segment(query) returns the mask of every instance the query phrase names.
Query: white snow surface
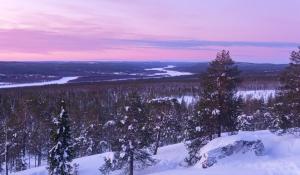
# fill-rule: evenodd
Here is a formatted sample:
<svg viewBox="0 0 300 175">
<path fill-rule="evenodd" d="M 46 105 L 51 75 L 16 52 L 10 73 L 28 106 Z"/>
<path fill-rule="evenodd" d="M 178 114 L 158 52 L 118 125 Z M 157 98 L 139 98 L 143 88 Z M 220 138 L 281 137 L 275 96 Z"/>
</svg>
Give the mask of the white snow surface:
<svg viewBox="0 0 300 175">
<path fill-rule="evenodd" d="M 69 82 L 70 81 L 74 80 L 78 78 L 78 76 L 74 77 L 64 77 L 60 79 L 56 80 L 40 82 L 30 83 L 26 83 L 14 84 L 4 83 L 2 85 L 0 81 L 0 88 L 8 88 L 25 87 L 38 86 L 42 86 L 56 84 L 65 84 Z"/>
<path fill-rule="evenodd" d="M 241 96 L 244 99 L 248 98 L 253 99 L 262 99 L 266 102 L 269 98 L 274 98 L 276 93 L 276 90 L 241 90 L 237 92 L 237 96 Z"/>
<path fill-rule="evenodd" d="M 184 101 L 187 105 L 194 104 L 198 101 L 198 97 L 196 96 L 188 95 L 184 95 L 186 96 L 177 97 L 176 99 L 180 102 L 178 103 L 182 103 Z"/>
<path fill-rule="evenodd" d="M 194 73 L 186 72 L 182 72 L 173 70 L 169 70 L 171 69 L 176 67 L 177 66 L 169 65 L 168 66 L 160 68 L 149 68 L 144 70 L 149 71 L 159 71 L 159 73 L 155 73 L 148 76 L 167 76 L 171 77 L 178 76 L 188 75 L 192 75 Z"/>
<path fill-rule="evenodd" d="M 269 98 L 274 98 L 276 94 L 276 90 L 239 90 L 236 95 L 241 97 L 243 99 L 248 99 L 246 98 L 253 99 L 261 99 L 265 102 L 267 102 Z M 199 97 L 198 96 L 188 95 L 184 95 L 182 96 L 178 96 L 164 97 L 160 97 L 156 98 L 157 100 L 161 99 L 165 99 L 167 98 L 171 99 L 173 98 L 177 99 L 179 103 L 182 103 L 184 101 L 187 105 L 191 105 L 196 103 L 199 99 Z"/>
<path fill-rule="evenodd" d="M 269 98 L 274 98 L 276 94 L 276 90 L 240 90 L 238 91 L 237 91 L 236 95 L 241 97 L 243 99 L 248 99 L 246 98 L 253 99 L 261 99 L 265 102 L 267 102 Z M 172 98 L 176 98 L 179 102 L 180 103 L 182 103 L 182 101 L 185 101 L 187 105 L 194 104 L 199 100 L 199 97 L 191 95 L 186 95 L 178 97 L 172 96 Z"/>
<path fill-rule="evenodd" d="M 278 136 L 273 134 L 268 131 L 258 131 L 252 132 L 248 132 L 240 132 L 236 135 L 228 136 L 225 134 L 220 138 L 214 139 L 201 149 L 201 154 L 204 154 L 209 151 L 232 144 L 237 141 L 241 140 L 248 141 L 252 141 L 261 140 L 265 148 L 265 154 L 262 156 L 256 156 L 255 154 L 247 153 L 237 153 L 219 160 L 216 164 L 209 168 L 203 169 L 200 163 L 198 163 L 192 167 L 184 167 L 184 159 L 187 155 L 187 151 L 183 143 L 163 147 L 158 150 L 158 155 L 154 157 L 158 160 L 158 164 L 139 171 L 135 171 L 135 175 L 200 175 L 251 175 L 300 175 L 300 138 L 296 136 L 290 135 Z M 74 163 L 79 163 L 79 175 L 95 175 L 100 174 L 99 168 L 103 162 L 104 157 L 113 155 L 111 152 L 97 155 L 85 157 L 74 160 Z M 43 167 L 35 168 L 17 173 L 14 175 L 47 175 L 46 166 Z M 115 172 L 111 175 L 116 175 L 119 173 Z"/>
</svg>

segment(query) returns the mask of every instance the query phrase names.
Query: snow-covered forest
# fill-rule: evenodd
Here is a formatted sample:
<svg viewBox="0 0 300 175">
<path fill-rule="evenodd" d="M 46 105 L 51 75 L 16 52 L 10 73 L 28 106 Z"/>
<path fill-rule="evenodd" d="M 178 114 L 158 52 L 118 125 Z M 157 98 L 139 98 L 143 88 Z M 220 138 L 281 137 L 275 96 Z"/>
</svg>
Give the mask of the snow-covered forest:
<svg viewBox="0 0 300 175">
<path fill-rule="evenodd" d="M 299 132 L 300 122 L 300 48 L 291 53 L 289 66 L 279 75 L 280 87 L 272 90 L 239 90 L 240 85 L 243 81 L 239 68 L 231 57 L 228 51 L 221 51 L 209 65 L 207 71 L 194 80 L 193 86 L 185 83 L 171 83 L 167 85 L 162 82 L 154 84 L 141 83 L 105 84 L 98 86 L 92 84 L 42 87 L 30 87 L 15 89 L 4 89 L 0 91 L 0 174 L 35 175 L 51 175 L 136 174 L 158 174 L 162 175 L 171 174 L 185 174 L 189 175 L 200 174 L 300 174 L 300 153 L 297 148 L 300 144 Z"/>
</svg>

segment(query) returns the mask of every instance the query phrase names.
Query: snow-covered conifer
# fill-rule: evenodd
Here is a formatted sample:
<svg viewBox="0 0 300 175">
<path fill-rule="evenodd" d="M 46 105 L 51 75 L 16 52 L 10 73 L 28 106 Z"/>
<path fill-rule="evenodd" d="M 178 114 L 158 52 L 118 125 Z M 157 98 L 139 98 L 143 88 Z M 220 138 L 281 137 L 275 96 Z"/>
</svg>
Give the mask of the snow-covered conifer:
<svg viewBox="0 0 300 175">
<path fill-rule="evenodd" d="M 237 130 L 237 118 L 240 114 L 241 100 L 235 95 L 237 86 L 239 82 L 239 71 L 232 60 L 228 51 L 224 50 L 217 54 L 216 59 L 210 63 L 206 73 L 202 74 L 201 83 L 200 98 L 198 103 L 196 105 L 194 113 L 188 120 L 187 133 L 187 145 L 189 152 L 189 156 L 187 160 L 189 164 L 197 163 L 197 153 L 201 147 L 216 136 L 220 137 L 222 132 L 233 132 Z"/>
<path fill-rule="evenodd" d="M 48 161 L 49 167 L 48 165 L 49 173 L 51 175 L 71 175 L 72 171 L 72 168 L 71 163 L 74 157 L 73 142 L 72 142 L 70 126 L 68 113 L 67 113 L 64 101 L 62 101 L 61 107 L 61 111 L 59 115 L 53 119 L 53 128 L 51 132 L 51 139 L 53 146 L 50 150 L 49 152 Z"/>
<path fill-rule="evenodd" d="M 113 145 L 113 149 L 114 153 L 113 157 L 106 158 L 104 166 L 101 167 L 100 170 L 103 174 L 109 173 L 111 171 L 122 169 L 130 175 L 134 175 L 133 174 L 134 169 L 138 169 L 152 164 L 155 162 L 151 155 L 149 148 L 153 142 L 152 130 L 148 112 L 147 112 L 145 107 L 137 93 L 129 94 L 128 98 L 125 103 L 126 106 L 122 106 L 122 113 L 116 122 L 115 126 L 118 136 L 115 141 Z"/>
<path fill-rule="evenodd" d="M 274 106 L 274 112 L 276 116 L 275 120 L 277 120 L 276 124 L 277 124 L 278 128 L 284 131 L 288 130 L 290 128 L 300 128 L 300 46 L 298 51 L 292 51 L 290 58 L 290 64 L 282 74 L 280 79 L 282 87 L 277 93 L 276 102 Z"/>
</svg>

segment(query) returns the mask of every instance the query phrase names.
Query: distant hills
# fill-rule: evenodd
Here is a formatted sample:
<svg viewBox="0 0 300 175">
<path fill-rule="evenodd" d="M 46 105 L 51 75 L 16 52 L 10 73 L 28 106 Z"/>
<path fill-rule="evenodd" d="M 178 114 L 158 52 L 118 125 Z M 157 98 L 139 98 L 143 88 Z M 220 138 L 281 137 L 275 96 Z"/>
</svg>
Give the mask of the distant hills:
<svg viewBox="0 0 300 175">
<path fill-rule="evenodd" d="M 149 74 L 154 74 L 154 71 L 148 71 L 144 69 L 167 67 L 169 65 L 174 65 L 174 68 L 168 68 L 171 70 L 186 72 L 190 72 L 194 74 L 198 74 L 203 72 L 207 69 L 209 62 L 0 62 L 0 82 L 13 82 L 17 83 L 24 82 L 32 82 L 54 80 L 62 77 L 75 76 L 81 77 L 76 81 L 89 82 L 106 80 L 129 79 L 139 79 L 149 77 Z M 238 62 L 237 64 L 239 68 L 244 76 L 269 76 L 276 77 L 288 64 L 272 64 L 250 63 Z"/>
</svg>

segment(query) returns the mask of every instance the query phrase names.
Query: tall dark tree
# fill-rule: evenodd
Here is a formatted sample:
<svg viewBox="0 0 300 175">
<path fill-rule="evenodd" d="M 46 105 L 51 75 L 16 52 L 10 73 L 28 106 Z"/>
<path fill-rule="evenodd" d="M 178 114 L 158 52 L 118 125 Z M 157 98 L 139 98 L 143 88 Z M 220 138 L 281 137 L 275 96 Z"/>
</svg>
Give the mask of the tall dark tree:
<svg viewBox="0 0 300 175">
<path fill-rule="evenodd" d="M 212 85 L 211 92 L 211 98 L 216 102 L 213 109 L 212 114 L 216 116 L 217 122 L 217 133 L 219 137 L 223 131 L 227 132 L 231 132 L 236 130 L 237 121 L 237 117 L 240 113 L 241 101 L 238 97 L 236 97 L 237 86 L 240 81 L 240 75 L 239 77 L 240 72 L 234 62 L 231 58 L 228 50 L 227 52 L 224 50 L 217 54 L 216 59 L 212 62 L 210 64 L 209 68 L 208 68 L 206 77 L 208 82 Z M 203 87 L 204 86 L 202 82 Z"/>
<path fill-rule="evenodd" d="M 68 113 L 67 113 L 64 101 L 62 101 L 61 106 L 61 111 L 59 115 L 53 119 L 53 128 L 51 132 L 51 139 L 53 146 L 49 152 L 48 162 L 49 166 L 48 168 L 49 170 L 49 174 L 52 175 L 71 175 L 72 171 L 72 168 L 71 163 L 75 155 L 74 156 L 73 144 L 71 136 L 70 123 Z"/>
<path fill-rule="evenodd" d="M 300 46 L 298 51 L 292 51 L 290 58 L 290 64 L 282 74 L 280 79 L 281 81 L 281 89 L 277 92 L 276 102 L 274 106 L 274 112 L 276 116 L 275 128 L 283 129 L 281 131 L 286 131 L 290 128 L 296 128 L 300 127 Z"/>
<path fill-rule="evenodd" d="M 187 129 L 187 146 L 190 153 L 187 159 L 188 163 L 191 164 L 196 163 L 198 158 L 197 153 L 201 146 L 205 145 L 207 142 L 215 137 L 220 137 L 222 132 L 233 132 L 237 130 L 237 118 L 240 114 L 241 100 L 236 96 L 237 86 L 240 80 L 239 75 L 239 71 L 233 60 L 232 60 L 228 51 L 224 50 L 217 54 L 216 59 L 210 63 L 206 73 L 202 74 L 201 81 L 200 99 L 195 108 L 194 115 L 189 118 Z"/>
<path fill-rule="evenodd" d="M 148 112 L 147 112 L 144 104 L 136 92 L 131 94 L 130 93 L 126 102 L 125 101 L 125 106 L 121 107 L 122 109 L 121 114 L 118 118 L 115 126 L 117 131 L 119 135 L 114 144 L 113 143 L 114 158 L 106 158 L 105 163 L 99 170 L 104 174 L 105 174 L 111 171 L 123 169 L 123 170 L 130 175 L 133 175 L 134 169 L 143 167 L 148 166 L 154 163 L 154 160 L 151 155 L 149 149 L 153 141 L 151 124 Z"/>
</svg>

